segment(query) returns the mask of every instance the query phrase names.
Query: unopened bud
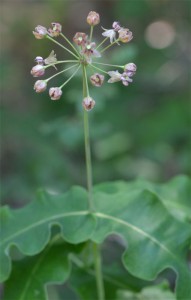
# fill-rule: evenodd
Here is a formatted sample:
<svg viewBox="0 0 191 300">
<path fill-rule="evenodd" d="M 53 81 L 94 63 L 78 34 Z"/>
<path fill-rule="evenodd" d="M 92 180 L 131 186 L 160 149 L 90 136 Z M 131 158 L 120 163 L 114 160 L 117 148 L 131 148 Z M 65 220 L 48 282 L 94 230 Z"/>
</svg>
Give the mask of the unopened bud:
<svg viewBox="0 0 191 300">
<path fill-rule="evenodd" d="M 114 23 L 113 21 L 112 27 L 114 30 L 114 31 L 118 32 L 121 28 L 120 23 L 116 21 Z"/>
<path fill-rule="evenodd" d="M 34 86 L 34 90 L 38 93 L 40 93 L 46 90 L 47 84 L 45 80 L 39 80 L 35 82 Z"/>
<path fill-rule="evenodd" d="M 79 47 L 79 45 L 83 45 L 85 44 L 87 40 L 87 36 L 86 34 L 81 32 L 77 32 L 73 38 L 74 43 L 78 45 Z"/>
<path fill-rule="evenodd" d="M 88 96 L 89 97 L 84 98 L 82 104 L 84 108 L 86 111 L 90 111 L 95 105 L 95 101 L 92 99 L 94 98 L 92 98 Z"/>
<path fill-rule="evenodd" d="M 51 100 L 59 100 L 62 95 L 62 90 L 58 87 L 53 87 L 49 89 L 49 94 L 51 98 Z"/>
<path fill-rule="evenodd" d="M 53 37 L 55 37 L 59 36 L 62 30 L 62 25 L 59 23 L 51 23 L 52 27 L 52 30 L 50 27 L 48 30 L 49 35 Z"/>
<path fill-rule="evenodd" d="M 35 77 L 43 76 L 45 72 L 44 66 L 43 66 L 39 64 L 35 66 L 34 66 L 31 71 L 31 74 Z"/>
<path fill-rule="evenodd" d="M 35 31 L 33 31 L 34 37 L 35 35 L 35 38 L 39 39 L 43 39 L 48 33 L 47 29 L 44 27 L 40 25 L 38 25 L 35 29 Z"/>
<path fill-rule="evenodd" d="M 44 60 L 41 56 L 37 56 L 35 59 L 35 62 L 40 65 L 43 65 L 44 64 Z"/>
<path fill-rule="evenodd" d="M 90 80 L 93 85 L 97 87 L 101 87 L 104 81 L 104 76 L 98 73 L 93 74 L 90 78 Z"/>
<path fill-rule="evenodd" d="M 124 42 L 122 43 L 126 43 L 130 41 L 133 37 L 132 32 L 125 28 L 123 28 L 118 31 L 119 35 L 119 41 Z"/>
<path fill-rule="evenodd" d="M 94 11 L 90 11 L 87 17 L 87 22 L 90 26 L 94 26 L 100 23 L 100 18 L 99 14 Z"/>
<path fill-rule="evenodd" d="M 124 71 L 126 72 L 130 71 L 131 72 L 136 72 L 137 68 L 137 66 L 133 63 L 129 63 L 124 66 Z"/>
</svg>

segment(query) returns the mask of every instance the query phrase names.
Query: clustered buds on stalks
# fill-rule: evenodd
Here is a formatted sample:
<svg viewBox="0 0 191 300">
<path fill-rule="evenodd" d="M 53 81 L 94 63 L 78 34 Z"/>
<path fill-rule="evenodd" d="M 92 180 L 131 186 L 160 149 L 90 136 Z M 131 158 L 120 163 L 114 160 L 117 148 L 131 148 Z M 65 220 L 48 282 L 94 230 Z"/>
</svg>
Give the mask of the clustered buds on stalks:
<svg viewBox="0 0 191 300">
<path fill-rule="evenodd" d="M 61 24 L 55 22 L 51 23 L 51 28 L 48 29 L 43 26 L 38 25 L 33 32 L 35 38 L 40 39 L 46 38 L 58 45 L 73 56 L 71 60 L 57 60 L 56 55 L 53 50 L 46 59 L 38 55 L 35 59 L 36 65 L 32 68 L 31 73 L 34 77 L 40 77 L 44 75 L 46 68 L 53 66 L 57 70 L 56 65 L 63 64 L 73 64 L 65 69 L 63 69 L 47 79 L 41 80 L 37 80 L 34 86 L 34 90 L 38 93 L 45 91 L 47 87 L 47 83 L 56 76 L 69 70 L 74 68 L 72 75 L 61 85 L 58 87 L 52 87 L 49 89 L 49 93 L 51 100 L 59 100 L 62 95 L 62 88 L 71 80 L 81 67 L 83 74 L 83 84 L 84 98 L 82 102 L 83 108 L 88 111 L 92 109 L 95 105 L 95 101 L 90 97 L 88 85 L 87 70 L 88 68 L 93 73 L 90 77 L 90 81 L 94 87 L 101 87 L 104 82 L 105 76 L 97 72 L 100 72 L 110 76 L 109 83 L 121 81 L 124 86 L 128 86 L 133 80 L 132 78 L 136 72 L 137 66 L 133 63 L 129 63 L 123 66 L 108 64 L 94 61 L 94 59 L 102 57 L 102 54 L 113 45 L 123 43 L 127 43 L 132 40 L 133 36 L 131 31 L 127 28 L 122 27 L 118 21 L 113 22 L 111 29 L 101 28 L 105 31 L 101 34 L 104 38 L 99 45 L 92 41 L 94 27 L 100 23 L 100 17 L 98 13 L 92 10 L 87 17 L 87 22 L 90 26 L 90 32 L 89 36 L 83 32 L 78 32 L 74 35 L 73 40 L 74 44 L 68 40 L 68 39 L 62 32 L 62 28 Z M 122 70 L 120 73 L 118 70 L 112 71 L 106 71 L 100 68 L 100 66 L 109 67 L 114 67 Z M 62 37 L 69 46 L 70 48 L 67 47 L 56 40 L 58 36 Z M 109 40 L 109 45 L 103 48 L 103 45 Z M 97 50 L 102 47 L 100 51 Z"/>
</svg>

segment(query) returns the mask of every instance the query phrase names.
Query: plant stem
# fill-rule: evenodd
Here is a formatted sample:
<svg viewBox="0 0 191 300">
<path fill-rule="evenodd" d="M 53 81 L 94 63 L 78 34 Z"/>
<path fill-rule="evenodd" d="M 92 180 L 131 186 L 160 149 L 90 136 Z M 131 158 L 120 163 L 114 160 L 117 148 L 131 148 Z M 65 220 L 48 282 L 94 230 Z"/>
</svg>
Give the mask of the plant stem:
<svg viewBox="0 0 191 300">
<path fill-rule="evenodd" d="M 100 46 L 104 44 L 109 38 L 110 37 L 106 37 L 96 48 L 96 51 L 99 47 L 100 49 Z"/>
<path fill-rule="evenodd" d="M 98 300 L 104 300 L 105 298 L 104 286 L 102 273 L 101 262 L 101 257 L 100 252 L 99 245 L 95 243 L 93 243 L 94 256 L 95 270 L 96 279 L 97 287 L 98 296 Z"/>
<path fill-rule="evenodd" d="M 84 130 L 85 148 L 86 167 L 87 177 L 87 183 L 88 193 L 89 209 L 91 213 L 93 211 L 93 207 L 92 188 L 92 169 L 91 156 L 90 143 L 89 124 L 88 113 L 84 108 Z M 89 96 L 89 92 L 87 79 L 86 66 L 83 65 L 83 96 L 84 98 Z"/>
<path fill-rule="evenodd" d="M 60 86 L 61 89 L 73 78 L 78 71 L 80 67 L 80 64 L 78 67 L 70 77 Z"/>
<path fill-rule="evenodd" d="M 94 69 L 104 73 L 108 75 L 109 74 L 105 71 L 99 68 L 94 66 L 95 65 L 89 64 L 89 68 L 90 67 Z"/>
<path fill-rule="evenodd" d="M 58 45 L 64 49 L 77 59 L 78 59 L 80 58 L 71 51 L 61 44 L 49 36 L 47 34 L 46 37 L 47 38 Z"/>
<path fill-rule="evenodd" d="M 78 51 L 74 46 L 63 33 L 60 33 L 60 34 L 67 42 L 73 49 L 76 53 L 79 57 L 79 52 Z"/>
<path fill-rule="evenodd" d="M 119 39 L 115 40 L 114 42 L 110 44 L 100 51 L 100 53 L 102 53 L 106 50 L 108 49 L 115 44 L 118 43 Z"/>
<path fill-rule="evenodd" d="M 75 64 L 75 65 L 68 67 L 68 68 L 61 71 L 55 74 L 49 78 L 45 80 L 47 82 L 56 76 L 61 74 L 62 73 L 63 73 L 77 66 L 79 64 Z"/>
<path fill-rule="evenodd" d="M 115 67 L 122 68 L 123 70 L 124 66 L 116 65 L 109 64 L 96 62 L 93 62 L 93 64 L 97 64 L 106 66 Z"/>
<path fill-rule="evenodd" d="M 94 26 L 91 26 L 90 29 L 90 41 L 91 43 L 93 32 Z"/>
<path fill-rule="evenodd" d="M 87 179 L 88 194 L 89 206 L 89 212 L 93 212 L 94 208 L 93 204 L 92 185 L 92 169 L 91 158 L 90 145 L 89 126 L 88 113 L 84 108 L 84 128 L 85 148 L 86 163 Z M 103 300 L 105 299 L 104 292 L 104 286 L 102 273 L 101 264 L 101 256 L 100 252 L 99 247 L 96 243 L 93 243 L 94 263 L 95 269 L 95 273 L 97 288 L 98 300 Z M 86 66 L 84 65 L 82 66 L 83 70 L 83 96 L 84 98 L 89 96 L 88 82 L 87 79 Z"/>
<path fill-rule="evenodd" d="M 47 67 L 53 66 L 57 64 L 68 63 L 72 62 L 76 62 L 76 63 L 80 61 L 78 60 L 65 60 L 63 61 L 57 61 L 53 63 L 49 64 L 45 66 L 44 65 L 44 69 L 49 68 Z"/>
</svg>

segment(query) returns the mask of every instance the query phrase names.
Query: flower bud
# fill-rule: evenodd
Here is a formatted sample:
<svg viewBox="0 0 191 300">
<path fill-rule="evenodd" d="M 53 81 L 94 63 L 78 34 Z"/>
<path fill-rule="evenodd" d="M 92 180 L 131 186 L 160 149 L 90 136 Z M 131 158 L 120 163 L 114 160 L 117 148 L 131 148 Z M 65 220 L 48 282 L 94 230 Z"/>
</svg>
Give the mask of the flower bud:
<svg viewBox="0 0 191 300">
<path fill-rule="evenodd" d="M 129 63 L 124 66 L 124 71 L 127 72 L 134 72 L 135 73 L 137 69 L 137 66 L 133 63 Z"/>
<path fill-rule="evenodd" d="M 34 61 L 38 64 L 41 65 L 45 64 L 44 63 L 44 59 L 40 56 L 37 56 Z"/>
<path fill-rule="evenodd" d="M 118 32 L 121 28 L 120 23 L 116 21 L 114 23 L 113 21 L 112 27 L 114 30 L 114 31 Z"/>
<path fill-rule="evenodd" d="M 94 11 L 90 11 L 87 17 L 87 22 L 90 26 L 94 26 L 100 23 L 100 18 L 99 14 Z"/>
<path fill-rule="evenodd" d="M 87 40 L 87 36 L 86 34 L 81 32 L 77 32 L 73 38 L 74 43 L 78 45 L 78 46 L 83 45 L 85 44 Z"/>
<path fill-rule="evenodd" d="M 128 86 L 129 84 L 129 83 L 133 82 L 133 79 L 129 78 L 128 74 L 125 72 L 124 72 L 121 77 L 121 78 L 123 85 Z"/>
<path fill-rule="evenodd" d="M 39 80 L 35 82 L 34 86 L 34 90 L 38 93 L 40 93 L 46 90 L 47 84 L 48 83 L 44 80 Z"/>
<path fill-rule="evenodd" d="M 43 39 L 48 33 L 47 29 L 44 27 L 40 25 L 38 25 L 35 29 L 35 31 L 33 31 L 34 37 L 35 35 L 35 38 L 39 39 Z"/>
<path fill-rule="evenodd" d="M 90 80 L 92 84 L 93 85 L 97 87 L 101 87 L 104 81 L 104 76 L 98 73 L 93 74 L 90 78 Z"/>
<path fill-rule="evenodd" d="M 39 64 L 35 66 L 34 66 L 31 71 L 31 74 L 34 76 L 32 77 L 36 77 L 43 76 L 45 72 L 44 66 L 43 66 Z"/>
<path fill-rule="evenodd" d="M 119 41 L 124 42 L 122 43 L 126 43 L 130 41 L 133 37 L 131 30 L 130 32 L 129 29 L 125 28 L 122 28 L 118 31 L 119 35 Z"/>
<path fill-rule="evenodd" d="M 50 27 L 48 30 L 49 35 L 53 37 L 55 37 L 59 36 L 62 30 L 62 25 L 59 23 L 51 23 L 52 27 L 52 30 Z"/>
<path fill-rule="evenodd" d="M 62 90 L 58 87 L 53 87 L 49 89 L 49 94 L 51 98 L 51 100 L 59 100 L 62 94 Z"/>
<path fill-rule="evenodd" d="M 86 111 L 90 111 L 95 105 L 95 101 L 92 99 L 94 98 L 92 98 L 88 96 L 89 97 L 84 98 L 82 104 L 84 108 Z"/>
</svg>

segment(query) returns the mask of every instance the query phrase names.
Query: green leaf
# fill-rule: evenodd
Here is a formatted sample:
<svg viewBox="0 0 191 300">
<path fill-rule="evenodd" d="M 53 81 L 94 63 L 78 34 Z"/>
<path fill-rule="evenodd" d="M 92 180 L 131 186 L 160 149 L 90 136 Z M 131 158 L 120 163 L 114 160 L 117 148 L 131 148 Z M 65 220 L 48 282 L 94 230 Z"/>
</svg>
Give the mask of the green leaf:
<svg viewBox="0 0 191 300">
<path fill-rule="evenodd" d="M 107 236 L 112 233 L 120 234 L 126 244 L 127 248 L 123 256 L 123 262 L 128 271 L 135 276 L 147 280 L 154 280 L 161 271 L 169 267 L 178 274 L 177 281 L 177 299 L 191 298 L 191 275 L 186 260 L 186 256 L 190 245 L 191 237 L 191 226 L 187 224 L 174 219 L 163 205 L 156 195 L 146 190 L 141 192 L 134 189 L 128 192 L 128 188 L 125 183 L 112 183 L 101 185 L 95 187 L 94 192 L 95 208 L 96 212 L 94 215 L 98 218 L 97 226 L 92 238 L 96 243 L 102 243 Z"/>
<path fill-rule="evenodd" d="M 69 192 L 63 195 L 50 195 L 46 193 L 41 193 L 40 198 L 24 208 L 15 211 L 3 208 L 1 214 L 2 229 L 1 264 L 2 274 L 0 279 L 5 279 L 10 275 L 11 264 L 9 254 L 9 250 L 13 244 L 25 255 L 35 255 L 44 249 L 50 238 L 50 230 L 53 225 L 59 226 L 62 235 L 66 241 L 75 244 L 83 241 L 92 240 L 98 243 L 102 243 L 110 234 L 114 233 L 121 236 L 126 246 L 126 250 L 123 255 L 123 262 L 126 269 L 135 277 L 146 280 L 154 280 L 160 272 L 168 268 L 172 269 L 177 274 L 176 291 L 178 300 L 187 299 L 191 298 L 191 275 L 186 258 L 191 239 L 191 225 L 185 222 L 180 221 L 173 217 L 169 212 L 169 205 L 167 205 L 168 209 L 164 206 L 165 200 L 171 198 L 172 194 L 166 192 L 177 188 L 179 179 L 175 179 L 174 183 L 167 184 L 165 188 L 161 190 L 153 189 L 154 193 L 145 189 L 136 182 L 128 183 L 120 182 L 97 185 L 94 189 L 94 201 L 95 211 L 90 214 L 88 210 L 87 197 L 87 192 L 83 189 L 79 187 L 75 187 Z M 184 188 L 182 190 L 178 188 L 180 196 L 185 197 Z M 156 195 L 160 193 L 160 198 Z"/>
<path fill-rule="evenodd" d="M 1 208 L 1 242 L 0 255 L 1 267 L 0 280 L 3 281 L 7 279 L 11 270 L 11 263 L 9 253 L 10 247 L 14 245 L 25 255 L 33 255 L 37 254 L 44 249 L 50 239 L 51 231 L 51 226 L 59 226 L 62 235 L 67 242 L 76 244 L 84 241 L 89 238 L 95 226 L 95 218 L 89 214 L 88 209 L 87 194 L 85 190 L 79 187 L 75 187 L 63 195 L 49 195 L 51 194 L 41 192 L 36 200 L 23 208 L 16 210 L 11 210 L 6 207 Z"/>
<path fill-rule="evenodd" d="M 167 289 L 167 286 L 164 286 L 164 283 L 154 287 L 147 287 L 142 290 L 141 293 L 135 293 L 128 291 L 123 291 L 125 290 L 118 291 L 117 296 L 117 300 L 159 300 L 175 300 L 175 296 L 172 292 Z"/>
<path fill-rule="evenodd" d="M 67 245 L 69 244 L 61 244 L 48 246 L 44 251 L 37 255 L 31 258 L 26 258 L 21 261 L 15 262 L 13 264 L 13 270 L 11 275 L 9 279 L 5 285 L 4 296 L 3 300 L 11 300 L 15 299 L 20 300 L 47 300 L 47 295 L 46 286 L 48 282 L 55 283 L 61 283 L 65 282 L 68 278 L 71 270 L 71 266 L 68 260 L 68 254 L 71 252 L 76 252 L 75 246 Z"/>
</svg>

